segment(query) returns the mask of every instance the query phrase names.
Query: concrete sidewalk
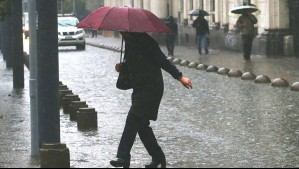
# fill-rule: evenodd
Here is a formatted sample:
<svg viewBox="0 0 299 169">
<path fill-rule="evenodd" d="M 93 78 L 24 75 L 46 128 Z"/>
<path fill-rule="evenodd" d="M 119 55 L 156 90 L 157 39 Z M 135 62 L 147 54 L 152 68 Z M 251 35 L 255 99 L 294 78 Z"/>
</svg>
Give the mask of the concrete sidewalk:
<svg viewBox="0 0 299 169">
<path fill-rule="evenodd" d="M 4 62 L 2 58 L 2 54 L 0 54 L 0 120 L 0 168 L 39 168 L 39 161 L 36 159 L 30 157 L 31 151 L 31 141 L 30 130 L 28 130 L 30 123 L 30 103 L 27 98 L 29 97 L 29 82 L 28 78 L 29 74 L 28 70 L 25 68 L 25 89 L 13 89 L 13 69 L 7 69 L 5 61 Z"/>
<path fill-rule="evenodd" d="M 243 53 L 237 52 L 227 51 L 223 51 L 212 49 L 210 49 L 210 54 L 206 55 L 199 55 L 195 46 L 194 47 L 177 45 L 174 52 L 174 58 L 178 58 L 186 60 L 193 62 L 205 64 L 209 66 L 211 65 L 220 68 L 227 68 L 231 70 L 234 69 L 240 70 L 244 73 L 245 72 L 251 72 L 257 75 L 266 75 L 271 79 L 282 78 L 286 79 L 291 85 L 296 82 L 299 82 L 299 58 L 291 57 L 285 57 L 269 58 L 264 56 L 254 55 L 251 56 L 251 61 L 245 61 L 243 58 Z M 113 48 L 115 47 L 120 49 L 121 45 L 121 39 L 115 38 L 104 37 L 99 35 L 95 38 L 91 38 L 91 36 L 87 35 L 86 42 L 95 46 L 101 46 L 106 45 L 107 48 Z M 162 51 L 167 54 L 167 50 L 165 46 L 161 46 Z"/>
</svg>

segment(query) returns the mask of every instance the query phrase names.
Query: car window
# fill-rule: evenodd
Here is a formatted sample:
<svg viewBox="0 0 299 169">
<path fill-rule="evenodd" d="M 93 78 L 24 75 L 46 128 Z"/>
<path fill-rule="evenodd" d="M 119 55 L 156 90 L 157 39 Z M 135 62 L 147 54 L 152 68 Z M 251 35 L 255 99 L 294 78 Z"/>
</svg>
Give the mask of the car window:
<svg viewBox="0 0 299 169">
<path fill-rule="evenodd" d="M 64 17 L 66 18 L 60 17 L 62 18 L 58 18 L 58 26 L 63 27 L 70 27 L 68 26 L 76 27 L 79 22 L 77 18 L 68 18 Z"/>
</svg>

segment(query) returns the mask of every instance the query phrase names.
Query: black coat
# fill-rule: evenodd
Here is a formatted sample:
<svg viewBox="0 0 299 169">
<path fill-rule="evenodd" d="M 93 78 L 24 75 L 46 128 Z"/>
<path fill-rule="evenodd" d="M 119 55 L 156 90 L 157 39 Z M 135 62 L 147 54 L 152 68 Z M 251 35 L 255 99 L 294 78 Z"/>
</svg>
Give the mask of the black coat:
<svg viewBox="0 0 299 169">
<path fill-rule="evenodd" d="M 130 81 L 133 87 L 132 100 L 132 105 L 129 112 L 139 116 L 148 120 L 156 120 L 157 118 L 159 106 L 163 95 L 164 87 L 163 79 L 162 75 L 161 68 L 170 73 L 177 80 L 182 74 L 175 66 L 168 61 L 166 57 L 160 48 L 156 41 L 146 34 L 141 34 L 136 41 L 132 43 L 126 43 L 125 48 L 125 56 L 130 76 Z"/>
<path fill-rule="evenodd" d="M 192 26 L 196 29 L 196 35 L 202 35 L 208 33 L 209 33 L 209 26 L 207 20 L 205 18 L 201 18 L 199 17 L 193 22 Z"/>
</svg>

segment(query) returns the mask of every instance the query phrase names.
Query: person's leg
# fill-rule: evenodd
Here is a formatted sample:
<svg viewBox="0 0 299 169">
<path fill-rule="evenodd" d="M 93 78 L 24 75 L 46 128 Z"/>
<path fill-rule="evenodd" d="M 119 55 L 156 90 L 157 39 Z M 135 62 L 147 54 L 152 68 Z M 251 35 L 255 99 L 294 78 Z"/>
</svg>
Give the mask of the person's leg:
<svg viewBox="0 0 299 169">
<path fill-rule="evenodd" d="M 129 113 L 127 117 L 127 118 L 124 130 L 119 145 L 117 154 L 117 158 L 122 158 L 126 160 L 130 160 L 130 152 L 135 141 L 138 130 L 140 130 L 142 123 L 140 119 L 135 115 L 131 113 Z"/>
<path fill-rule="evenodd" d="M 172 36 L 171 41 L 170 52 L 171 50 L 171 56 L 175 55 L 174 54 L 175 42 L 175 36 Z"/>
<path fill-rule="evenodd" d="M 198 51 L 200 55 L 202 54 L 201 50 L 202 42 L 202 36 L 201 35 L 197 35 L 197 45 Z"/>
<path fill-rule="evenodd" d="M 253 37 L 249 37 L 248 40 L 248 51 L 249 59 L 251 57 L 252 47 L 253 41 Z"/>
<path fill-rule="evenodd" d="M 161 165 L 162 167 L 166 167 L 166 161 L 164 153 L 159 145 L 153 132 L 151 127 L 149 126 L 150 124 L 149 122 L 145 124 L 144 125 L 139 132 L 138 130 L 138 134 L 141 140 L 149 154 L 152 158 L 152 160 L 151 164 L 145 166 L 148 168 L 157 167 L 157 165 Z"/>
<path fill-rule="evenodd" d="M 110 164 L 115 167 L 121 167 L 128 168 L 130 165 L 130 161 L 131 157 L 130 152 L 135 141 L 138 130 L 143 126 L 142 121 L 140 118 L 131 113 L 129 113 L 127 117 L 126 123 L 125 126 L 120 143 L 119 144 L 117 155 L 117 159 L 115 160 L 110 161 Z"/>
<path fill-rule="evenodd" d="M 208 34 L 204 34 L 206 35 L 203 35 L 202 39 L 203 38 L 202 42 L 203 40 L 204 51 L 205 49 L 205 54 L 208 54 L 209 53 L 208 44 Z"/>
<path fill-rule="evenodd" d="M 171 56 L 174 56 L 174 49 L 175 45 L 173 41 L 171 44 Z"/>
<path fill-rule="evenodd" d="M 246 60 L 250 60 L 251 50 L 251 49 L 253 38 L 249 36 L 245 35 L 242 36 L 243 42 L 243 47 L 244 59 Z"/>
<path fill-rule="evenodd" d="M 165 42 L 166 42 L 167 52 L 168 50 L 168 55 L 171 55 L 171 49 L 169 36 L 165 35 L 167 36 Z"/>
</svg>

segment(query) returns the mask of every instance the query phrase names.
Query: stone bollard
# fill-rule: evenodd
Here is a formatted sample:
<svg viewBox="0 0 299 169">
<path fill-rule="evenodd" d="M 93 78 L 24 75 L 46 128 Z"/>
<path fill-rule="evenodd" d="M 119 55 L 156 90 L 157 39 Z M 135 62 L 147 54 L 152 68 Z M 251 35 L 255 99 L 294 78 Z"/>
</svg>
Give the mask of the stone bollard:
<svg viewBox="0 0 299 169">
<path fill-rule="evenodd" d="M 290 89 L 291 91 L 295 91 L 298 92 L 299 90 L 299 82 L 295 82 L 291 87 Z"/>
<path fill-rule="evenodd" d="M 188 66 L 190 62 L 186 60 L 182 60 L 180 63 L 180 66 Z"/>
<path fill-rule="evenodd" d="M 196 68 L 198 65 L 198 63 L 192 62 L 190 64 L 189 62 L 188 68 Z"/>
<path fill-rule="evenodd" d="M 241 77 L 243 75 L 242 71 L 238 70 L 230 70 L 228 74 L 228 77 Z"/>
<path fill-rule="evenodd" d="M 255 80 L 257 76 L 253 73 L 249 72 L 245 72 L 242 76 L 241 79 L 244 80 Z"/>
<path fill-rule="evenodd" d="M 180 64 L 182 60 L 177 58 L 176 58 L 174 59 L 173 59 L 172 63 L 176 65 Z"/>
<path fill-rule="evenodd" d="M 62 107 L 63 97 L 68 94 L 73 94 L 72 90 L 60 90 L 59 93 L 59 101 L 60 109 Z"/>
<path fill-rule="evenodd" d="M 289 87 L 289 83 L 286 79 L 282 78 L 276 78 L 278 79 L 274 79 L 271 85 L 273 87 Z"/>
<path fill-rule="evenodd" d="M 94 108 L 79 108 L 79 111 L 77 115 L 77 126 L 79 130 L 97 130 L 98 126 L 97 119 L 97 113 Z"/>
<path fill-rule="evenodd" d="M 172 57 L 167 57 L 167 61 L 168 59 L 172 64 L 172 61 L 175 59 Z"/>
<path fill-rule="evenodd" d="M 264 75 L 261 75 L 257 76 L 254 82 L 257 83 L 271 83 L 271 80 L 268 76 Z"/>
<path fill-rule="evenodd" d="M 226 68 L 220 68 L 217 73 L 217 74 L 222 75 L 227 75 L 229 73 L 230 69 Z"/>
<path fill-rule="evenodd" d="M 206 70 L 206 72 L 218 72 L 219 68 L 215 66 L 208 66 Z"/>
<path fill-rule="evenodd" d="M 68 94 L 64 96 L 63 99 L 62 106 L 63 104 L 63 110 L 64 114 L 69 114 L 69 110 L 71 102 L 74 101 L 80 101 L 80 97 L 79 99 L 78 95 L 70 94 Z"/>
<path fill-rule="evenodd" d="M 72 101 L 70 105 L 70 110 L 69 112 L 70 116 L 70 120 L 73 121 L 77 121 L 77 115 L 80 107 L 81 108 L 87 108 L 88 106 L 85 101 Z"/>
<path fill-rule="evenodd" d="M 67 86 L 65 85 L 59 85 L 59 90 L 69 90 Z"/>
<path fill-rule="evenodd" d="M 66 144 L 56 143 L 54 144 L 43 144 L 41 148 L 40 149 L 40 167 L 43 168 L 70 168 L 70 155 L 69 150 L 66 146 Z"/>
<path fill-rule="evenodd" d="M 199 70 L 205 70 L 209 67 L 205 64 L 199 64 L 196 69 Z"/>
</svg>

